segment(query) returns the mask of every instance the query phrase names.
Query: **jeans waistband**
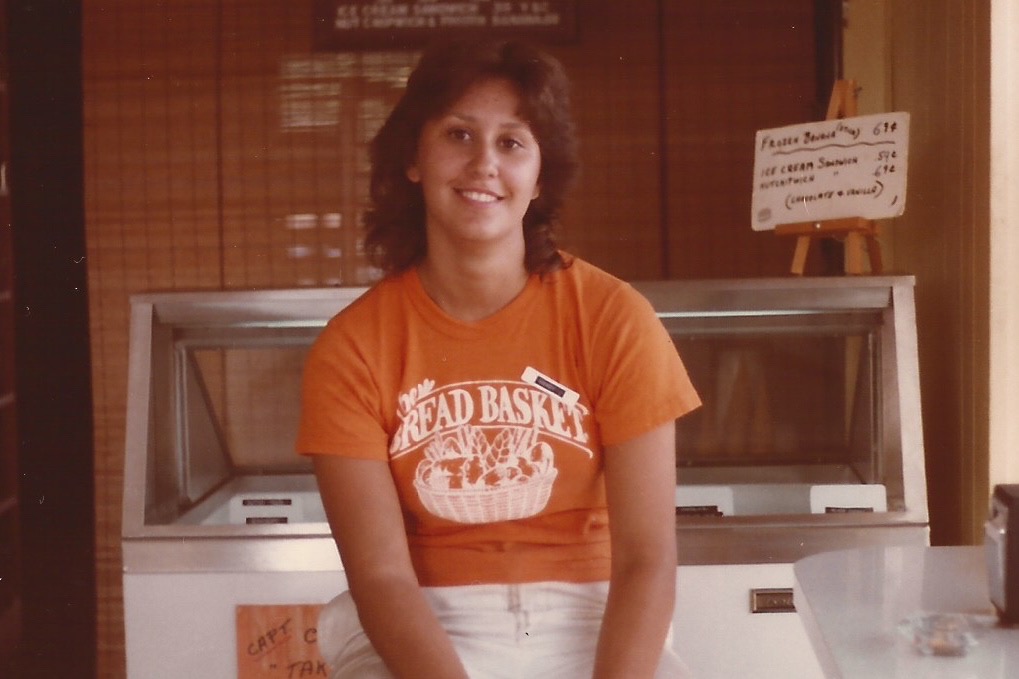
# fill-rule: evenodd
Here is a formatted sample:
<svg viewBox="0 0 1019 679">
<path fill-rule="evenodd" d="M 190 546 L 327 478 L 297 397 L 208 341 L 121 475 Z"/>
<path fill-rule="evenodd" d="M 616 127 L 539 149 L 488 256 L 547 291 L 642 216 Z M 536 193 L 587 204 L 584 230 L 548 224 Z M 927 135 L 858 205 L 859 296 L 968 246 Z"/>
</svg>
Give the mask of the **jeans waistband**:
<svg viewBox="0 0 1019 679">
<path fill-rule="evenodd" d="M 424 587 L 423 591 L 436 612 L 469 609 L 473 611 L 511 611 L 525 608 L 534 612 L 575 608 L 604 607 L 608 592 L 608 581 L 580 583 L 548 581 L 516 584 L 488 584 L 435 587 Z"/>
</svg>

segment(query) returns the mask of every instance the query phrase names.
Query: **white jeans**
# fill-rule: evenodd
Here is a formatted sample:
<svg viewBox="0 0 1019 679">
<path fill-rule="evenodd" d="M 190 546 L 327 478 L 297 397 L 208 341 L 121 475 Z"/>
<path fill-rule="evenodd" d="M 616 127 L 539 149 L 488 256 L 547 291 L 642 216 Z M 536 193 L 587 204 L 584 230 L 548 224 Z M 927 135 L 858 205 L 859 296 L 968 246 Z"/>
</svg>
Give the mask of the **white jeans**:
<svg viewBox="0 0 1019 679">
<path fill-rule="evenodd" d="M 440 622 L 449 635 L 471 679 L 590 679 L 600 627 L 608 590 L 608 583 L 575 583 L 543 582 L 514 585 L 478 585 L 455 587 L 424 588 L 425 594 Z M 353 601 L 347 591 L 324 606 L 318 621 L 318 644 L 323 657 L 332 667 L 331 679 L 393 679 L 361 628 Z M 689 670 L 667 642 L 654 679 L 689 679 Z"/>
</svg>

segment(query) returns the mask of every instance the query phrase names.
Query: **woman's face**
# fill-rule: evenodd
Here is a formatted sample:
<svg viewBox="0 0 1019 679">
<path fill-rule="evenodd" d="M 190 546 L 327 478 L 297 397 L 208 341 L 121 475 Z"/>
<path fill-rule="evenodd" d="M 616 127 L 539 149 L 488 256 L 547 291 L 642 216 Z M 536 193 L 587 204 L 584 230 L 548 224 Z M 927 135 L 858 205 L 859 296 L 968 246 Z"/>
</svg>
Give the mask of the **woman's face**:
<svg viewBox="0 0 1019 679">
<path fill-rule="evenodd" d="M 425 204 L 426 228 L 430 249 L 441 239 L 454 248 L 494 245 L 523 244 L 522 219 L 531 202 L 539 193 L 538 179 L 541 165 L 540 149 L 528 123 L 520 117 L 520 99 L 513 84 L 505 79 L 487 79 L 475 84 L 444 114 L 426 123 L 420 135 L 415 162 L 407 169 L 408 179 L 421 185 Z"/>
</svg>

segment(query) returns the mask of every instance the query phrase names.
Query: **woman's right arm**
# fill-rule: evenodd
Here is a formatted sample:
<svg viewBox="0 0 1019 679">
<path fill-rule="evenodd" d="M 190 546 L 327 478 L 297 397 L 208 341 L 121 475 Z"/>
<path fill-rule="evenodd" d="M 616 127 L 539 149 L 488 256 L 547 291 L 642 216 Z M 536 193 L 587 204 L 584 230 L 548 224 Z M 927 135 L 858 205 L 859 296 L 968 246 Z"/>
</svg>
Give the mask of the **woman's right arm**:
<svg viewBox="0 0 1019 679">
<path fill-rule="evenodd" d="M 448 636 L 439 624 L 421 590 L 411 563 L 401 508 L 388 465 L 382 461 L 347 458 L 330 455 L 314 455 L 314 467 L 327 517 L 340 554 L 360 620 L 368 637 L 394 677 L 426 679 L 467 679 L 467 675 Z"/>
</svg>

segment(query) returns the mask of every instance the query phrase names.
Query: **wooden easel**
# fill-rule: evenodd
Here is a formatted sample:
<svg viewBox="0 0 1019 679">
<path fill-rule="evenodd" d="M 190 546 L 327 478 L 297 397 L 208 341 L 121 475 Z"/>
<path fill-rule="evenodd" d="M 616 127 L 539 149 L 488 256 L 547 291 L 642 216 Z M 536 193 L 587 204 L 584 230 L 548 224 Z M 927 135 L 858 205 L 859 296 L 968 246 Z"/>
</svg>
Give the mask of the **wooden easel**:
<svg viewBox="0 0 1019 679">
<path fill-rule="evenodd" d="M 791 269 L 793 275 L 802 275 L 812 239 L 820 237 L 844 237 L 845 271 L 851 274 L 863 274 L 862 251 L 866 248 L 869 259 L 871 273 L 882 273 L 882 263 L 876 221 L 855 217 L 821 221 L 803 222 L 779 225 L 774 230 L 776 235 L 797 237 Z M 838 80 L 834 84 L 825 120 L 857 116 L 857 84 L 855 80 Z"/>
</svg>

